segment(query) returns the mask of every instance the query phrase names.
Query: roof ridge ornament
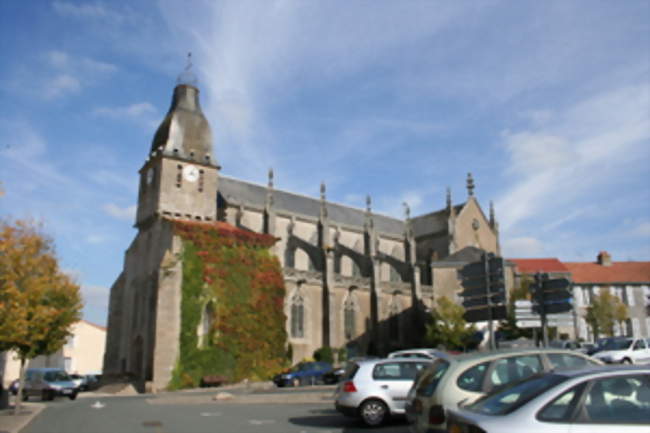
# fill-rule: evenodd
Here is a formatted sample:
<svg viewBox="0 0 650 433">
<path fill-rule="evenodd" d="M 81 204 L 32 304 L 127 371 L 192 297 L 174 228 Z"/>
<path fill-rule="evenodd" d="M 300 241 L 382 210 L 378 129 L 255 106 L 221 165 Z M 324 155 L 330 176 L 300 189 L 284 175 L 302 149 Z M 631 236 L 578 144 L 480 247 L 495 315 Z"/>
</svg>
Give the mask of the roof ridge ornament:
<svg viewBox="0 0 650 433">
<path fill-rule="evenodd" d="M 187 85 L 196 86 L 198 80 L 195 74 L 191 70 L 193 65 L 192 62 L 192 53 L 188 51 L 187 58 L 187 63 L 183 71 L 178 75 L 177 80 L 177 85 Z"/>
<path fill-rule="evenodd" d="M 268 172 L 268 187 L 269 189 L 273 189 L 274 187 L 274 172 L 273 168 L 270 168 Z"/>
<path fill-rule="evenodd" d="M 470 197 L 474 196 L 474 192 L 475 186 L 471 171 L 469 172 L 467 176 L 467 182 L 466 182 L 468 194 L 469 198 Z"/>
</svg>

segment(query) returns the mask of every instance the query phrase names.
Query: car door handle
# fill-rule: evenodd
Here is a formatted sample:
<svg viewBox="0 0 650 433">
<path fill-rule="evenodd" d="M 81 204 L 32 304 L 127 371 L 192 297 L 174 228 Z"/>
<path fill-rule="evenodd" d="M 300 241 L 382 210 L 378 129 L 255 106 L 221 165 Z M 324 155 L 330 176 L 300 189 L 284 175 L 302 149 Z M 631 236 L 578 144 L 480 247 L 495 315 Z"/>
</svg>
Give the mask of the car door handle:
<svg viewBox="0 0 650 433">
<path fill-rule="evenodd" d="M 387 389 L 390 387 L 387 385 L 381 385 L 381 389 Z"/>
</svg>

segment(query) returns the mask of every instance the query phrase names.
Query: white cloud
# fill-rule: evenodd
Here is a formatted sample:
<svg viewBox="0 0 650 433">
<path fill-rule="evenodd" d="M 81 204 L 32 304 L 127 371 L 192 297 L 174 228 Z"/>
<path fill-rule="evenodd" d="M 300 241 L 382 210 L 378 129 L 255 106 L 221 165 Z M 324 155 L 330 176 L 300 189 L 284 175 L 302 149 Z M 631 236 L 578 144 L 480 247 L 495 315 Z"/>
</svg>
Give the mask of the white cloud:
<svg viewBox="0 0 650 433">
<path fill-rule="evenodd" d="M 141 102 L 137 103 L 134 103 L 130 105 L 119 107 L 98 107 L 92 112 L 97 115 L 101 115 L 109 117 L 120 118 L 137 117 L 155 114 L 158 113 L 156 109 L 150 102 Z"/>
<path fill-rule="evenodd" d="M 107 239 L 104 235 L 96 234 L 91 234 L 87 236 L 86 237 L 86 242 L 90 244 L 99 244 L 104 243 Z"/>
<path fill-rule="evenodd" d="M 113 203 L 109 203 L 104 205 L 102 209 L 109 215 L 117 219 L 128 221 L 133 221 L 135 217 L 136 211 L 136 206 L 134 205 L 126 207 L 121 207 Z"/>
<path fill-rule="evenodd" d="M 60 74 L 46 81 L 44 85 L 44 95 L 46 99 L 51 99 L 61 97 L 70 94 L 78 93 L 82 87 L 78 78 L 68 74 Z"/>
<path fill-rule="evenodd" d="M 92 3 L 79 4 L 79 5 L 68 2 L 60 1 L 54 1 L 52 4 L 53 9 L 60 15 L 78 18 L 104 18 L 114 13 L 109 11 L 104 6 L 98 3 L 90 4 Z"/>
<path fill-rule="evenodd" d="M 525 257 L 533 257 L 542 255 L 544 251 L 544 247 L 541 241 L 532 237 L 518 237 L 516 238 L 508 238 L 504 240 L 502 250 L 503 248 L 503 256 L 514 258 Z"/>
<path fill-rule="evenodd" d="M 594 204 L 589 201 L 602 185 L 607 185 L 610 179 L 630 176 L 635 162 L 647 160 L 650 155 L 647 142 L 650 137 L 646 114 L 650 108 L 648 97 L 650 85 L 643 83 L 604 91 L 555 113 L 552 120 L 540 128 L 515 132 L 504 131 L 502 144 L 509 158 L 509 173 L 513 186 L 507 190 L 498 201 L 501 217 L 502 228 L 506 231 L 542 211 L 549 215 L 556 209 L 555 214 Z M 564 218 L 561 214 L 554 217 Z"/>
</svg>

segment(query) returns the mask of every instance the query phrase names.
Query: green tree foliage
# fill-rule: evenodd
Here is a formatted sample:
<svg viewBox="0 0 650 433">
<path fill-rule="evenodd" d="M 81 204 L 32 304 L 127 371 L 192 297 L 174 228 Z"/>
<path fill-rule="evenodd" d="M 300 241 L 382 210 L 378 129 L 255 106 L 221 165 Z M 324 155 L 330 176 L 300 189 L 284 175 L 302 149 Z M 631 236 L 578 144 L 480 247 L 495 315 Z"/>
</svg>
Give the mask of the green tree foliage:
<svg viewBox="0 0 650 433">
<path fill-rule="evenodd" d="M 318 349 L 313 353 L 313 357 L 316 361 L 320 361 L 327 362 L 331 364 L 335 363 L 334 362 L 334 354 L 332 348 L 328 346 L 325 346 Z"/>
<path fill-rule="evenodd" d="M 464 308 L 450 300 L 447 296 L 438 297 L 436 308 L 432 311 L 432 320 L 427 326 L 426 336 L 425 339 L 427 344 L 433 347 L 442 347 L 452 350 L 461 350 L 467 347 L 476 331 L 475 326 L 469 326 L 463 318 Z"/>
<path fill-rule="evenodd" d="M 0 223 L 0 351 L 14 350 L 20 360 L 20 393 L 24 382 L 25 361 L 43 355 L 54 353 L 62 347 L 70 334 L 70 326 L 81 318 L 82 302 L 78 285 L 67 275 L 60 270 L 52 241 L 40 232 L 40 228 L 30 222 L 20 221 L 12 223 L 4 221 Z M 15 408 L 17 413 L 20 409 L 19 398 Z"/>
<path fill-rule="evenodd" d="M 613 336 L 614 332 L 614 326 L 616 322 L 623 323 L 628 317 L 628 313 L 627 308 L 619 298 L 610 293 L 609 287 L 603 287 L 600 291 L 599 295 L 593 297 L 591 304 L 587 309 L 586 315 L 585 319 L 592 329 L 593 333 L 596 338 L 601 334 L 609 336 Z"/>
<path fill-rule="evenodd" d="M 524 276 L 521 280 L 519 286 L 512 289 L 510 293 L 507 308 L 507 316 L 504 321 L 500 322 L 498 331 L 502 339 L 509 340 L 517 339 L 523 337 L 528 338 L 532 338 L 532 330 L 527 328 L 520 328 L 516 325 L 515 306 L 516 301 L 521 300 L 526 300 L 530 298 L 530 286 L 534 280 L 529 276 Z"/>
</svg>

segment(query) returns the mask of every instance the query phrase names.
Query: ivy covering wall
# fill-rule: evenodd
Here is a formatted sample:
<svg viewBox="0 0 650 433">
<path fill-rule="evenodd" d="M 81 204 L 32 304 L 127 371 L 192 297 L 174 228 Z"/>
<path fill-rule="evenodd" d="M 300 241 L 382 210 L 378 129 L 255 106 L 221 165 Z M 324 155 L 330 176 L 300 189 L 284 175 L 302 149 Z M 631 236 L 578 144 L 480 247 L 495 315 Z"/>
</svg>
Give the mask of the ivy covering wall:
<svg viewBox="0 0 650 433">
<path fill-rule="evenodd" d="M 286 362 L 286 317 L 283 310 L 285 294 L 284 282 L 280 265 L 269 249 L 276 241 L 275 237 L 245 231 L 224 223 L 174 222 L 174 231 L 183 241 L 183 270 L 181 316 L 180 354 L 169 388 L 174 389 L 199 386 L 202 377 L 213 375 L 222 376 L 233 382 L 248 378 L 254 380 L 263 380 L 282 370 Z M 209 328 L 200 341 L 198 329 L 202 323 L 209 323 Z M 208 322 L 202 322 L 205 310 L 215 312 Z"/>
</svg>

